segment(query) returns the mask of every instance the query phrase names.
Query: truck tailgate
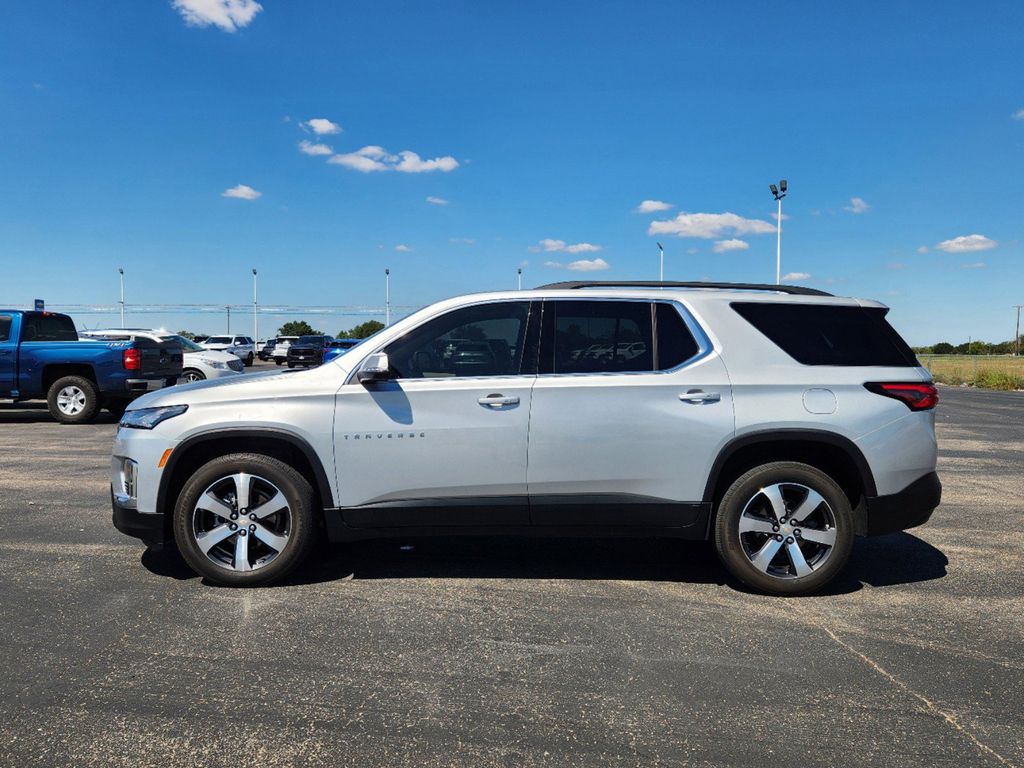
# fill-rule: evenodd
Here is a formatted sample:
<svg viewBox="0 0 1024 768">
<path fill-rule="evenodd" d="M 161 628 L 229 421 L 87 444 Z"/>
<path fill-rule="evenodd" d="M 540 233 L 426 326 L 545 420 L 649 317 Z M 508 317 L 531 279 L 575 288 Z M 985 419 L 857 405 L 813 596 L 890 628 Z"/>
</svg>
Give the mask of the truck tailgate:
<svg viewBox="0 0 1024 768">
<path fill-rule="evenodd" d="M 136 372 L 139 376 L 147 378 L 175 377 L 181 374 L 183 363 L 183 351 L 180 345 L 175 342 L 158 342 L 147 339 L 136 339 L 132 345 L 140 351 L 141 361 L 141 368 Z"/>
</svg>

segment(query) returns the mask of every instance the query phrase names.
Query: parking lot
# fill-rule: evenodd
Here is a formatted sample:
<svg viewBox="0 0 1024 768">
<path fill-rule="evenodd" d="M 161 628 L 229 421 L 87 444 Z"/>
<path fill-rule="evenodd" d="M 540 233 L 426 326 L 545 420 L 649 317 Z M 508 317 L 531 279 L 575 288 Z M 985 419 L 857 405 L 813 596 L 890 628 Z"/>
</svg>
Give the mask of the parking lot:
<svg viewBox="0 0 1024 768">
<path fill-rule="evenodd" d="M 243 591 L 210 587 L 194 577 L 174 551 L 148 551 L 110 526 L 109 449 L 117 425 L 106 414 L 98 425 L 69 427 L 52 423 L 43 404 L 0 405 L 0 620 L 1 765 L 290 765 L 313 766 L 665 765 L 1024 766 L 1024 394 L 945 388 L 938 414 L 944 501 L 927 527 L 857 543 L 850 569 L 828 595 L 782 600 L 751 594 L 730 581 L 707 545 L 682 542 L 490 539 L 373 542 L 334 548 L 283 587 Z"/>
</svg>

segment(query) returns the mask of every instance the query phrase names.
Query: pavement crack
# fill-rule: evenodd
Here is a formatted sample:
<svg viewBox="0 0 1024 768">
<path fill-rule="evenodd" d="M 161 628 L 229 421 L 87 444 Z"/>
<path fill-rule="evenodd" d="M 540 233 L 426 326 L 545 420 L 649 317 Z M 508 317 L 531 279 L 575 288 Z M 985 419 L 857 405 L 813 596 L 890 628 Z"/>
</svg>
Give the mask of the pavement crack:
<svg viewBox="0 0 1024 768">
<path fill-rule="evenodd" d="M 831 629 L 815 617 L 808 616 L 812 624 L 824 632 L 838 645 L 859 659 L 895 687 L 917 700 L 926 711 L 944 721 L 952 728 L 969 741 L 982 753 L 1011 768 L 1019 768 L 1018 764 L 1012 762 L 984 743 L 959 721 L 955 714 L 942 708 L 922 694 L 911 688 L 908 684 L 886 669 L 873 659 L 841 638 Z"/>
</svg>

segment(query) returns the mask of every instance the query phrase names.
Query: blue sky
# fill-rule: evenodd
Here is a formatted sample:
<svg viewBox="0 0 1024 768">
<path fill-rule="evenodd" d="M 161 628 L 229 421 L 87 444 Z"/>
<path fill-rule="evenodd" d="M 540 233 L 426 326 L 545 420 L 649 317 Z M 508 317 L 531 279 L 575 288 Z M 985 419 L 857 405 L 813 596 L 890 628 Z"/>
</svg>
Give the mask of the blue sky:
<svg viewBox="0 0 1024 768">
<path fill-rule="evenodd" d="M 657 279 L 657 240 L 666 247 L 666 278 L 773 282 L 776 250 L 769 183 L 787 177 L 782 272 L 809 275 L 794 280 L 845 295 L 877 298 L 893 306 L 890 318 L 912 343 L 1012 336 L 1013 304 L 1024 303 L 1024 59 L 1024 5 L 1017 3 L 761 3 L 605 2 L 429 3 L 200 0 L 4 3 L 0 23 L 0 303 L 114 304 L 118 297 L 117 266 L 126 268 L 129 304 L 235 304 L 243 317 L 251 300 L 251 268 L 258 268 L 261 304 L 382 307 L 384 267 L 392 269 L 393 302 L 409 308 L 462 292 L 515 287 L 516 267 L 525 261 L 524 285 L 576 278 Z M 130 322 L 223 333 L 223 314 L 131 316 Z M 331 333 L 365 317 L 312 318 Z M 233 320 L 235 332 L 251 332 L 251 315 Z M 638 212 L 643 200 L 665 203 L 665 210 Z M 113 316 L 82 316 L 82 324 L 113 322 Z"/>
</svg>

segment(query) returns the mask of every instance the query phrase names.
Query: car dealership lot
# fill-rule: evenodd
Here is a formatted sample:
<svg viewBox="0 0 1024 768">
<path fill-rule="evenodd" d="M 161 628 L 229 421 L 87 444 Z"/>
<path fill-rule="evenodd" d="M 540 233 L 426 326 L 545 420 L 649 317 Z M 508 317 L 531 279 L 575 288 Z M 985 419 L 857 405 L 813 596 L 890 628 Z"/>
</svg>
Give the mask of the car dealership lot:
<svg viewBox="0 0 1024 768">
<path fill-rule="evenodd" d="M 116 424 L 105 413 L 97 425 L 68 427 L 51 422 L 42 404 L 0 407 L 0 652 L 2 656 L 0 765 L 587 765 L 955 765 L 1024 765 L 1024 533 L 1024 395 L 944 388 L 938 415 L 944 502 L 925 528 L 857 543 L 849 572 L 827 596 L 789 600 L 749 594 L 730 582 L 707 545 L 668 541 L 481 539 L 365 543 L 337 548 L 282 587 L 239 591 L 204 586 L 173 552 L 148 552 L 109 525 L 109 451 Z"/>
</svg>

